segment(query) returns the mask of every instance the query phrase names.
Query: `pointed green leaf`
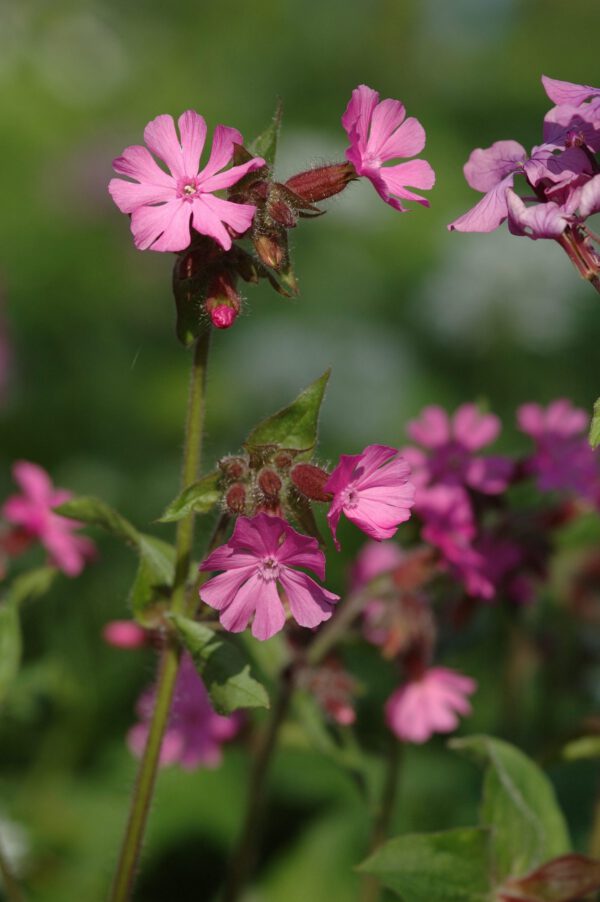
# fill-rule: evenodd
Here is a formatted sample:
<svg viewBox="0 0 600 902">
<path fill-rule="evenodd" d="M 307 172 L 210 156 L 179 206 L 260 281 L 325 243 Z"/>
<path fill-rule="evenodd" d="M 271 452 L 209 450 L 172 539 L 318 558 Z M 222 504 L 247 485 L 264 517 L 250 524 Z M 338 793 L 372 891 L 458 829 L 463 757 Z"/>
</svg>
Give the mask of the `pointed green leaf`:
<svg viewBox="0 0 600 902">
<path fill-rule="evenodd" d="M 271 168 L 274 166 L 283 110 L 282 101 L 278 99 L 274 115 L 272 120 L 268 127 L 254 140 L 250 146 L 252 155 L 262 157 Z"/>
<path fill-rule="evenodd" d="M 297 458 L 308 457 L 316 444 L 319 413 L 330 374 L 328 369 L 322 376 L 310 385 L 288 406 L 259 423 L 251 432 L 246 441 L 248 447 L 272 444 L 306 453 Z"/>
<path fill-rule="evenodd" d="M 481 828 L 462 828 L 454 830 L 429 834 L 411 834 L 398 837 L 387 842 L 358 867 L 360 871 L 376 876 L 382 884 L 398 893 L 405 902 L 487 902 L 490 897 L 490 882 L 488 877 L 489 857 L 489 832 Z"/>
<path fill-rule="evenodd" d="M 269 707 L 269 698 L 264 686 L 251 675 L 249 661 L 240 647 L 204 625 L 179 615 L 171 616 L 184 647 L 189 651 L 202 678 L 215 708 L 219 713 L 228 714 L 239 708 L 260 707 Z"/>
<path fill-rule="evenodd" d="M 558 805 L 552 785 L 538 766 L 519 750 L 506 742 L 487 736 L 475 736 L 462 739 L 451 740 L 450 746 L 472 757 L 485 766 L 481 817 L 482 825 L 492 828 L 492 847 L 493 873 L 497 883 L 508 877 L 522 875 L 545 861 L 570 851 L 570 843 L 564 818 Z"/>
<path fill-rule="evenodd" d="M 159 522 L 172 522 L 180 519 L 192 511 L 198 514 L 208 513 L 219 501 L 222 496 L 218 486 L 220 474 L 217 470 L 208 474 L 178 495 L 167 507 L 160 518 Z"/>
<path fill-rule="evenodd" d="M 51 586 L 58 573 L 57 569 L 49 566 L 45 566 L 28 571 L 15 578 L 10 587 L 8 594 L 8 598 L 10 602 L 17 606 L 27 599 L 39 597 L 47 592 Z"/>
<path fill-rule="evenodd" d="M 115 536 L 137 547 L 139 535 L 135 527 L 115 510 L 101 500 L 91 496 L 79 496 L 55 508 L 55 512 L 63 516 L 77 520 L 87 524 L 100 527 Z"/>
<path fill-rule="evenodd" d="M 21 634 L 18 613 L 18 604 L 10 599 L 0 604 L 0 703 L 3 702 L 9 688 L 18 671 L 21 655 Z"/>
<path fill-rule="evenodd" d="M 600 398 L 598 398 L 594 405 L 593 413 L 589 435 L 589 442 L 594 449 L 600 445 Z"/>
<path fill-rule="evenodd" d="M 600 758 L 600 736 L 593 735 L 591 736 L 586 736 L 573 740 L 566 745 L 563 750 L 563 757 L 569 760 Z"/>
</svg>

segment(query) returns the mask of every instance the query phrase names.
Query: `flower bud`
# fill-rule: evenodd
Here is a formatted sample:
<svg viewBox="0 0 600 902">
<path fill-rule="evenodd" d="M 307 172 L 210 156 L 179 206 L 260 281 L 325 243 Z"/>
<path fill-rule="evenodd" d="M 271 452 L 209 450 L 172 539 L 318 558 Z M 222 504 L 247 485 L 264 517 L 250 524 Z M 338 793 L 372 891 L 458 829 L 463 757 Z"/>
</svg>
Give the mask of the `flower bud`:
<svg viewBox="0 0 600 902">
<path fill-rule="evenodd" d="M 283 471 L 285 471 L 289 469 L 293 462 L 294 454 L 288 451 L 282 450 L 277 453 L 274 458 L 274 463 L 277 468 Z"/>
<path fill-rule="evenodd" d="M 243 514 L 246 506 L 246 487 L 241 483 L 234 483 L 228 490 L 225 497 L 225 503 L 230 513 L 235 514 Z"/>
<path fill-rule="evenodd" d="M 288 180 L 285 185 L 303 200 L 311 203 L 323 200 L 340 193 L 349 183 L 358 177 L 352 163 L 346 162 L 322 167 L 318 167 L 298 174 Z"/>
<path fill-rule="evenodd" d="M 237 481 L 247 475 L 248 467 L 246 460 L 242 457 L 228 457 L 220 460 L 218 464 L 225 478 L 229 480 Z"/>
<path fill-rule="evenodd" d="M 279 476 L 273 470 L 265 469 L 259 475 L 258 480 L 258 484 L 262 492 L 267 498 L 274 499 L 278 498 L 282 486 L 282 482 Z"/>
<path fill-rule="evenodd" d="M 240 298 L 235 286 L 234 276 L 227 269 L 222 269 L 211 278 L 204 306 L 214 327 L 221 329 L 227 329 L 232 325 L 240 311 Z"/>
<path fill-rule="evenodd" d="M 284 232 L 281 236 L 273 232 L 270 234 L 260 234 L 253 238 L 254 247 L 260 259 L 265 265 L 277 270 L 287 258 L 287 240 Z"/>
<path fill-rule="evenodd" d="M 136 649 L 144 646 L 148 644 L 149 636 L 148 631 L 133 621 L 129 620 L 117 620 L 107 623 L 103 629 L 102 634 L 104 640 L 107 644 L 117 648 L 126 649 Z"/>
<path fill-rule="evenodd" d="M 291 471 L 290 476 L 293 484 L 304 496 L 314 501 L 328 502 L 332 500 L 332 494 L 324 491 L 323 487 L 329 478 L 329 474 L 324 470 L 312 464 L 300 463 L 295 466 Z"/>
</svg>

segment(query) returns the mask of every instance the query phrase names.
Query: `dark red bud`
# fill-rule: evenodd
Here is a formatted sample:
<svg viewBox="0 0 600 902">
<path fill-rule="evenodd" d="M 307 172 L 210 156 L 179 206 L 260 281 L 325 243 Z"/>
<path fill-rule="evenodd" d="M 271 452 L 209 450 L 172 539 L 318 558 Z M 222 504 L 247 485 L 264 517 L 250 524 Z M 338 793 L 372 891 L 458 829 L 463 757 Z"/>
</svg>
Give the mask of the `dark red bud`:
<svg viewBox="0 0 600 902">
<path fill-rule="evenodd" d="M 264 495 L 268 498 L 274 499 L 278 498 L 282 486 L 282 482 L 279 476 L 272 470 L 265 469 L 259 474 L 258 481 L 259 486 Z"/>
<path fill-rule="evenodd" d="M 230 513 L 235 514 L 244 514 L 246 503 L 246 487 L 241 483 L 234 483 L 227 492 L 225 500 L 226 505 Z"/>
<path fill-rule="evenodd" d="M 312 464 L 301 463 L 296 465 L 291 471 L 290 476 L 294 485 L 303 495 L 311 500 L 317 501 L 328 502 L 332 500 L 333 495 L 329 492 L 325 492 L 323 487 L 329 478 L 329 474 L 324 470 Z"/>
<path fill-rule="evenodd" d="M 240 457 L 232 457 L 228 458 L 225 458 L 219 461 L 219 466 L 225 477 L 231 480 L 238 480 L 244 477 L 248 471 L 248 467 L 246 461 Z"/>
<path fill-rule="evenodd" d="M 274 459 L 274 463 L 277 468 L 284 471 L 289 469 L 293 462 L 293 456 L 290 452 L 286 451 L 280 451 L 275 455 Z"/>
<path fill-rule="evenodd" d="M 357 178 L 356 171 L 351 163 L 347 162 L 312 169 L 295 175 L 286 182 L 286 186 L 301 198 L 310 203 L 321 201 L 339 193 L 352 181 Z"/>
<path fill-rule="evenodd" d="M 288 229 L 296 227 L 297 221 L 297 217 L 295 212 L 290 205 L 280 198 L 269 199 L 267 206 L 268 212 L 272 219 L 279 224 Z"/>
<path fill-rule="evenodd" d="M 278 239 L 280 238 L 273 233 L 269 235 L 265 234 L 257 235 L 253 240 L 256 251 L 260 259 L 265 265 L 277 270 L 285 260 L 287 256 L 287 250 L 284 241 Z"/>
<path fill-rule="evenodd" d="M 214 275 L 210 281 L 204 306 L 214 326 L 221 329 L 229 328 L 235 320 L 240 310 L 240 297 L 235 286 L 235 277 L 227 270 L 222 270 Z"/>
</svg>

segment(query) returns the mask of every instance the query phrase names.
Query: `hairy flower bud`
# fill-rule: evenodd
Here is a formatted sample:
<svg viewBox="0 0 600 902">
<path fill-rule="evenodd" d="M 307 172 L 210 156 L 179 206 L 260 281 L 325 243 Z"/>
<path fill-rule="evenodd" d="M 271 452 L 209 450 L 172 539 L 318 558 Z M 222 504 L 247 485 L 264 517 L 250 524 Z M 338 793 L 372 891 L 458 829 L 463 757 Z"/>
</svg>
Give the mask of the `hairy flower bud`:
<svg viewBox="0 0 600 902">
<path fill-rule="evenodd" d="M 278 452 L 275 456 L 273 461 L 276 467 L 281 470 L 285 471 L 289 469 L 293 462 L 294 456 L 291 452 L 282 450 Z"/>
<path fill-rule="evenodd" d="M 352 181 L 358 178 L 353 165 L 347 162 L 322 167 L 318 167 L 298 174 L 288 180 L 285 185 L 302 199 L 311 203 L 326 199 L 339 193 Z"/>
<path fill-rule="evenodd" d="M 214 327 L 221 329 L 227 329 L 233 324 L 240 310 L 241 300 L 235 286 L 235 277 L 226 269 L 222 269 L 211 278 L 204 306 Z"/>
<path fill-rule="evenodd" d="M 270 234 L 259 234 L 253 240 L 255 249 L 260 259 L 265 265 L 277 270 L 284 262 L 287 258 L 287 240 L 284 232 L 280 235 L 274 232 Z"/>
<path fill-rule="evenodd" d="M 219 461 L 219 466 L 225 478 L 229 480 L 236 481 L 242 479 L 248 472 L 248 466 L 246 460 L 241 457 L 227 457 Z"/>
<path fill-rule="evenodd" d="M 225 497 L 225 503 L 230 513 L 235 514 L 243 514 L 246 506 L 246 487 L 241 483 L 234 483 L 228 490 Z"/>
<path fill-rule="evenodd" d="M 293 484 L 303 495 L 311 500 L 325 502 L 330 502 L 333 496 L 331 492 L 325 492 L 323 487 L 329 478 L 329 474 L 324 470 L 312 464 L 300 463 L 295 466 L 291 471 L 290 476 Z"/>
<path fill-rule="evenodd" d="M 258 481 L 258 485 L 265 496 L 270 499 L 277 499 L 282 486 L 282 482 L 279 476 L 273 470 L 265 469 L 259 474 Z"/>
</svg>

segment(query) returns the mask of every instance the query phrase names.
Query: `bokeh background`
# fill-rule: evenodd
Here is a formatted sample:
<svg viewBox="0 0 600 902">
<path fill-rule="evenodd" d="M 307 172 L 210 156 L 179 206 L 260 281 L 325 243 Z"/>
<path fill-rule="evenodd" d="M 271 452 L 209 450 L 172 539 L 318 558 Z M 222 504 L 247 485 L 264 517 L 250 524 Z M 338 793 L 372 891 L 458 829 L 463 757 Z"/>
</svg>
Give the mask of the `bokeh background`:
<svg viewBox="0 0 600 902">
<path fill-rule="evenodd" d="M 445 225 L 476 201 L 461 172 L 470 150 L 505 137 L 539 144 L 543 115 L 550 105 L 540 85 L 540 74 L 598 85 L 600 6 L 589 0 L 293 0 L 136 2 L 3 0 L 0 4 L 0 314 L 12 359 L 0 406 L 2 498 L 10 491 L 10 462 L 19 457 L 42 463 L 60 485 L 103 497 L 138 524 L 168 538 L 171 529 L 150 524 L 176 492 L 189 356 L 175 340 L 169 256 L 134 250 L 126 218 L 115 209 L 106 191 L 114 155 L 141 139 L 144 124 L 159 113 L 195 108 L 214 124 L 236 125 L 249 140 L 268 124 L 278 95 L 285 103 L 278 172 L 284 178 L 314 163 L 342 160 L 346 142 L 340 119 L 353 88 L 362 81 L 403 102 L 428 131 L 425 155 L 438 173 L 430 209 L 399 215 L 382 203 L 368 183 L 358 183 L 327 204 L 328 214 L 291 235 L 302 296 L 286 301 L 264 286 L 248 288 L 244 314 L 229 333 L 215 335 L 210 379 L 206 461 L 236 449 L 253 422 L 285 403 L 330 365 L 333 371 L 322 422 L 322 459 L 356 452 L 369 442 L 403 443 L 405 422 L 427 402 L 452 406 L 476 399 L 504 417 L 504 448 L 520 447 L 513 419 L 517 403 L 566 396 L 589 409 L 598 394 L 599 298 L 579 278 L 557 245 L 512 238 L 503 228 L 491 236 L 450 234 Z M 25 664 L 11 698 L 0 715 L 0 826 L 37 901 L 101 900 L 114 865 L 135 768 L 123 741 L 137 694 L 154 673 L 152 655 L 109 650 L 99 638 L 103 623 L 122 615 L 135 564 L 126 551 L 100 535 L 101 559 L 75 582 L 62 578 L 47 598 L 24 609 Z M 353 783 L 291 727 L 274 770 L 268 831 L 255 900 L 348 900 L 356 897 L 354 866 L 364 855 L 368 825 Z M 163 772 L 152 814 L 139 900 L 211 899 L 238 822 L 248 761 L 242 747 L 231 748 L 219 772 Z M 556 764 L 552 747 L 594 700 L 593 670 L 578 682 L 558 657 L 546 665 L 554 684 L 552 699 L 530 692 L 530 668 L 523 671 L 523 696 L 532 697 L 518 724 L 503 721 L 496 691 L 505 626 L 493 616 L 460 654 L 478 668 L 482 687 L 467 729 L 506 734 L 549 763 L 581 848 L 591 821 L 592 769 Z M 475 821 L 479 775 L 438 742 L 408 752 L 395 829 L 437 829 Z M 383 734 L 378 703 L 390 689 L 384 678 L 362 711 L 365 739 L 375 747 Z M 341 592 L 353 545 L 349 530 L 345 556 L 331 564 L 329 586 Z M 370 659 L 357 657 L 356 668 L 368 683 Z"/>
</svg>

